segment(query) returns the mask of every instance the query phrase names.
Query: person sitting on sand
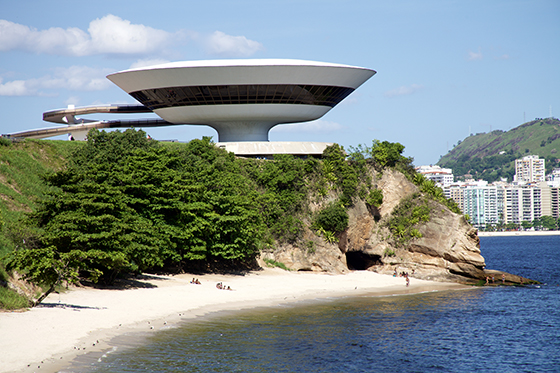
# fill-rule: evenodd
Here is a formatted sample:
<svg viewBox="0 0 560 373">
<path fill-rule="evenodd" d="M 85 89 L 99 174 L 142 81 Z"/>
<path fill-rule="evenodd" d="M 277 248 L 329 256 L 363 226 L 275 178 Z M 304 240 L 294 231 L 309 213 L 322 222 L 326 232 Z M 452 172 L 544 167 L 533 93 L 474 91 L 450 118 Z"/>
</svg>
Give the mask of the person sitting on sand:
<svg viewBox="0 0 560 373">
<path fill-rule="evenodd" d="M 216 286 L 218 289 L 222 289 L 222 283 L 220 282 L 216 284 Z"/>
</svg>

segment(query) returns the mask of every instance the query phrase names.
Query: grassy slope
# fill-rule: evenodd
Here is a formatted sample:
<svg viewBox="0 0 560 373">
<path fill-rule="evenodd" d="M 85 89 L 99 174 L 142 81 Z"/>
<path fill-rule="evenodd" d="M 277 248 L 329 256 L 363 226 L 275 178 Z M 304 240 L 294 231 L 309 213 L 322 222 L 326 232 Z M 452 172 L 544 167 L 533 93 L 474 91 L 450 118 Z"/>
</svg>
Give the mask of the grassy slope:
<svg viewBox="0 0 560 373">
<path fill-rule="evenodd" d="M 6 237 L 7 227 L 18 226 L 18 221 L 24 217 L 26 212 L 32 211 L 35 205 L 35 197 L 48 190 L 41 178 L 44 173 L 60 169 L 64 166 L 66 159 L 76 147 L 81 146 L 79 142 L 38 140 L 26 140 L 8 145 L 4 143 L 0 144 L 0 231 L 0 258 L 13 249 L 13 243 Z M 0 262 L 0 309 L 17 309 L 26 307 L 28 303 L 27 299 L 14 291 L 3 286 L 9 277 Z"/>
<path fill-rule="evenodd" d="M 18 220 L 24 217 L 26 212 L 30 212 L 34 207 L 35 197 L 48 190 L 40 176 L 49 171 L 57 170 L 63 167 L 66 159 L 74 148 L 81 145 L 77 142 L 38 140 L 26 140 L 6 146 L 0 146 L 0 223 L 4 229 L 6 225 L 17 224 Z M 3 233 L 0 237 L 0 257 L 10 249 L 8 241 Z"/>
<path fill-rule="evenodd" d="M 537 155 L 547 159 L 547 171 L 559 166 L 555 159 L 560 158 L 560 120 L 552 118 L 531 121 L 506 132 L 498 130 L 493 132 L 474 135 L 468 137 L 442 158 L 437 164 L 441 166 L 454 169 L 455 175 L 459 176 L 469 173 L 474 177 L 492 181 L 500 177 L 507 177 L 511 180 L 514 170 L 514 159 L 527 155 Z M 503 151 L 506 154 L 498 154 Z"/>
</svg>

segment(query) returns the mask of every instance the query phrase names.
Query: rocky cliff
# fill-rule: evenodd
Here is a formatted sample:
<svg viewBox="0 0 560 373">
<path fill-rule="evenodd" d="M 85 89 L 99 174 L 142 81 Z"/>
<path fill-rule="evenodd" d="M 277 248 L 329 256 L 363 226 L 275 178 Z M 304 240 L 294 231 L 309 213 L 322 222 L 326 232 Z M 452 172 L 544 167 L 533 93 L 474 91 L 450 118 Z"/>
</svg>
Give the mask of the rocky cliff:
<svg viewBox="0 0 560 373">
<path fill-rule="evenodd" d="M 352 270 L 367 270 L 387 274 L 406 272 L 413 277 L 429 280 L 473 283 L 492 276 L 501 277 L 502 272 L 485 270 L 485 261 L 480 252 L 480 242 L 477 230 L 468 223 L 462 215 L 451 212 L 448 208 L 432 200 L 430 202 L 430 219 L 415 226 L 422 236 L 411 239 L 404 245 L 396 245 L 386 224 L 395 209 L 403 199 L 419 191 L 418 187 L 397 171 L 387 169 L 375 179 L 377 187 L 382 190 L 384 198 L 381 206 L 374 208 L 360 200 L 348 209 L 349 221 L 348 229 L 337 236 L 339 243 L 328 243 L 309 229 L 305 230 L 303 245 L 284 245 L 270 252 L 263 253 L 262 258 L 281 262 L 292 270 L 342 273 Z M 516 283 L 530 280 L 507 274 L 507 282 Z"/>
</svg>

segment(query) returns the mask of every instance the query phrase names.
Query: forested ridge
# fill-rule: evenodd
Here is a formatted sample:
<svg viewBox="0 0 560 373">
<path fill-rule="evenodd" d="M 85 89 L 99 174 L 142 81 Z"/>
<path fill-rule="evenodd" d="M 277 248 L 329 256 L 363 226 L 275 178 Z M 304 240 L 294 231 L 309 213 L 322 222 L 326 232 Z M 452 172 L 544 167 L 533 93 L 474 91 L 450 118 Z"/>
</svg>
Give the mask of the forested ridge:
<svg viewBox="0 0 560 373">
<path fill-rule="evenodd" d="M 475 179 L 482 179 L 490 182 L 505 178 L 512 182 L 515 171 L 515 160 L 528 155 L 537 155 L 546 160 L 545 164 L 547 174 L 551 172 L 553 168 L 560 167 L 560 121 L 554 117 L 530 121 L 508 131 L 497 130 L 487 133 L 478 133 L 458 142 L 451 151 L 440 159 L 437 164 L 442 167 L 453 169 L 454 176 L 461 178 L 469 174 Z"/>
<path fill-rule="evenodd" d="M 41 190 L 23 210 L 22 219 L 3 219 L 2 261 L 7 272 L 18 271 L 25 279 L 44 286 L 44 293 L 33 302 L 38 303 L 59 284 L 83 281 L 111 283 L 117 278 L 130 273 L 239 270 L 255 268 L 258 252 L 286 242 L 303 246 L 302 233 L 304 226 L 309 227 L 327 242 L 335 242 L 348 225 L 346 209 L 358 199 L 364 200 L 373 211 L 382 203 L 383 197 L 372 177 L 387 167 L 398 168 L 421 189 L 422 194 L 439 201 L 458 213 L 457 206 L 444 198 L 439 188 L 413 171 L 412 159 L 401 156 L 404 147 L 397 143 L 373 141 L 372 146 L 361 145 L 347 152 L 336 144 L 326 149 L 321 159 L 302 159 L 288 155 L 278 155 L 272 160 L 238 158 L 213 144 L 210 138 L 194 140 L 186 144 L 171 144 L 148 140 L 144 131 L 108 132 L 92 130 L 84 144 L 72 144 L 63 161 L 53 169 L 39 169 Z M 388 223 L 388 229 L 395 234 L 394 243 L 401 244 L 418 235 L 414 225 L 429 218 L 429 212 L 419 208 L 424 202 L 405 201 L 402 214 Z M 2 206 L 3 217 L 11 209 Z M 315 211 L 310 208 L 311 203 L 321 207 Z M 3 269 L 0 276 L 7 276 Z"/>
</svg>

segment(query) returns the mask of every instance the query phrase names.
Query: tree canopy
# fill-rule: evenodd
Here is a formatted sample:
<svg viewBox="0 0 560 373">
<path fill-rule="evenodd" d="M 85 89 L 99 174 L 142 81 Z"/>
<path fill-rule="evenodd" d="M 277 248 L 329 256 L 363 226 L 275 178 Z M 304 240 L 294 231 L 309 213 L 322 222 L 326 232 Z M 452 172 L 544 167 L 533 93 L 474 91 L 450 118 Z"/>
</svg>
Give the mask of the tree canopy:
<svg viewBox="0 0 560 373">
<path fill-rule="evenodd" d="M 260 216 L 254 203 L 253 189 L 240 172 L 230 172 L 237 167 L 234 156 L 213 146 L 210 139 L 194 140 L 181 150 L 175 151 L 147 139 L 144 132 L 131 130 L 107 133 L 94 130 L 89 133 L 87 143 L 73 154 L 66 169 L 46 176 L 45 181 L 56 188 L 40 199 L 38 210 L 30 215 L 30 224 L 38 228 L 38 240 L 45 259 L 41 265 L 53 268 L 49 271 L 43 270 L 43 277 L 27 272 L 29 279 L 49 281 L 59 277 L 62 268 L 68 268 L 95 281 L 99 278 L 110 283 L 121 272 L 153 270 L 169 265 L 199 261 L 238 262 L 250 262 L 256 255 L 262 230 Z M 38 250 L 17 250 L 8 265 L 14 268 L 29 267 Z"/>
</svg>

